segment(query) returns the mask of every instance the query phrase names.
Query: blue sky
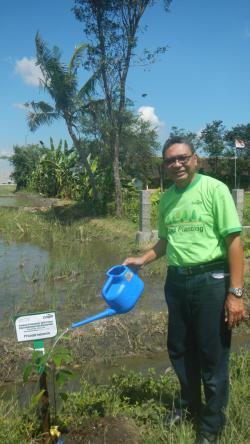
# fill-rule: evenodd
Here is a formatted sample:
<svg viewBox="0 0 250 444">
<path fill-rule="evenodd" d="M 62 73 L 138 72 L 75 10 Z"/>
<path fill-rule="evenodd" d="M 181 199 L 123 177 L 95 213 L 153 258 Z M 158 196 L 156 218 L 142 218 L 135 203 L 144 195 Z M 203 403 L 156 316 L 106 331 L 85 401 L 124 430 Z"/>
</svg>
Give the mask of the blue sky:
<svg viewBox="0 0 250 444">
<path fill-rule="evenodd" d="M 134 66 L 130 69 L 127 86 L 127 96 L 134 101 L 135 111 L 139 110 L 158 127 L 160 141 L 164 142 L 172 125 L 198 132 L 208 123 L 216 119 L 222 120 L 228 129 L 239 123 L 250 123 L 250 0 L 208 0 L 173 0 L 170 13 L 164 13 L 161 0 L 156 0 L 156 4 L 146 12 L 142 24 L 148 26 L 147 32 L 139 34 L 138 55 L 143 47 L 152 48 L 168 44 L 168 52 L 149 70 Z M 34 133 L 29 132 L 26 120 L 26 113 L 22 106 L 26 101 L 47 99 L 38 86 L 38 72 L 34 65 L 35 57 L 34 36 L 38 30 L 50 47 L 56 45 L 61 49 L 64 61 L 68 62 L 75 46 L 84 40 L 81 23 L 75 20 L 72 10 L 73 0 L 13 0 L 1 2 L 0 9 L 0 79 L 1 83 L 0 108 L 1 133 L 0 144 L 0 154 L 11 153 L 14 144 L 36 143 L 41 140 L 47 145 L 51 135 L 56 143 L 62 138 L 69 139 L 63 122 L 59 122 L 49 127 L 43 127 Z"/>
</svg>

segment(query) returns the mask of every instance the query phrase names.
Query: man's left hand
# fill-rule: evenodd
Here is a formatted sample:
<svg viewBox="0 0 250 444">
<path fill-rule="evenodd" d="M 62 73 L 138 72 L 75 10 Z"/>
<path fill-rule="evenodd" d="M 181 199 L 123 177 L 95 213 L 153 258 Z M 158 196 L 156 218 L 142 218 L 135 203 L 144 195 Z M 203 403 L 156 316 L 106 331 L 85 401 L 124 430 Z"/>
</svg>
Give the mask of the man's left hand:
<svg viewBox="0 0 250 444">
<path fill-rule="evenodd" d="M 226 299 L 225 304 L 225 320 L 228 324 L 228 328 L 231 329 L 240 324 L 238 323 L 246 318 L 246 311 L 245 306 L 242 299 L 238 298 L 232 294 L 230 293 L 229 293 Z"/>
</svg>

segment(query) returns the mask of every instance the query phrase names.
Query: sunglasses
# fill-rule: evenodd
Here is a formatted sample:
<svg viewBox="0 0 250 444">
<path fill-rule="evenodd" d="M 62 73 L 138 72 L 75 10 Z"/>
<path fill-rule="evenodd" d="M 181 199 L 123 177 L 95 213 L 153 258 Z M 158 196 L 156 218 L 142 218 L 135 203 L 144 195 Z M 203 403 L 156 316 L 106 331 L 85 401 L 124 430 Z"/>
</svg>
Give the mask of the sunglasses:
<svg viewBox="0 0 250 444">
<path fill-rule="evenodd" d="M 171 167 L 175 165 L 176 161 L 178 161 L 178 163 L 182 165 L 186 165 L 193 156 L 193 154 L 191 155 L 181 155 L 173 157 L 165 158 L 163 161 L 163 166 L 167 167 Z"/>
</svg>

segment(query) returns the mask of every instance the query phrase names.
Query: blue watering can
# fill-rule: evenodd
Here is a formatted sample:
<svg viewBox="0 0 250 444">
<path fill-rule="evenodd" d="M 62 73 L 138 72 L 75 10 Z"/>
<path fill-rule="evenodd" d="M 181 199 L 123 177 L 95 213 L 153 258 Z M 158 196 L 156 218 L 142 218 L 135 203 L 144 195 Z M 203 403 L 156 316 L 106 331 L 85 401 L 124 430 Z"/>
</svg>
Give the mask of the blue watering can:
<svg viewBox="0 0 250 444">
<path fill-rule="evenodd" d="M 109 269 L 106 274 L 107 274 L 108 278 L 102 289 L 102 296 L 110 307 L 99 313 L 84 320 L 72 324 L 69 328 L 74 328 L 82 326 L 88 323 L 96 321 L 103 318 L 109 317 L 113 315 L 125 313 L 131 310 L 135 305 L 144 289 L 144 284 L 143 282 L 135 271 L 128 267 L 123 265 L 117 265 Z"/>
</svg>

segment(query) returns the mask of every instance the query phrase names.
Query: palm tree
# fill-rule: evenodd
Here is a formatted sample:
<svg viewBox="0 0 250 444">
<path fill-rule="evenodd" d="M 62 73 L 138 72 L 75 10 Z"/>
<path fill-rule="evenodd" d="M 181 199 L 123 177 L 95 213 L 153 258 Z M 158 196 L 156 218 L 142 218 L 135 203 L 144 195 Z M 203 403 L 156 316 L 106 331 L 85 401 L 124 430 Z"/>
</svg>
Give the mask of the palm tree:
<svg viewBox="0 0 250 444">
<path fill-rule="evenodd" d="M 81 136 L 80 125 L 81 119 L 83 115 L 91 110 L 92 103 L 91 96 L 94 90 L 97 73 L 91 76 L 85 84 L 80 88 L 78 88 L 77 70 L 82 63 L 83 53 L 87 46 L 86 44 L 82 44 L 75 48 L 73 55 L 68 66 L 65 66 L 61 61 L 61 55 L 59 50 L 56 46 L 51 51 L 37 32 L 35 39 L 37 58 L 37 65 L 40 67 L 43 77 L 40 81 L 43 88 L 50 96 L 53 101 L 53 106 L 43 101 L 26 103 L 25 105 L 29 111 L 28 116 L 28 124 L 31 131 L 35 131 L 39 127 L 44 124 L 51 124 L 55 119 L 63 118 L 66 124 L 68 132 L 84 166 L 88 175 L 93 192 L 93 198 L 97 199 L 98 195 L 94 177 L 88 159 L 88 153 L 84 140 Z"/>
</svg>

